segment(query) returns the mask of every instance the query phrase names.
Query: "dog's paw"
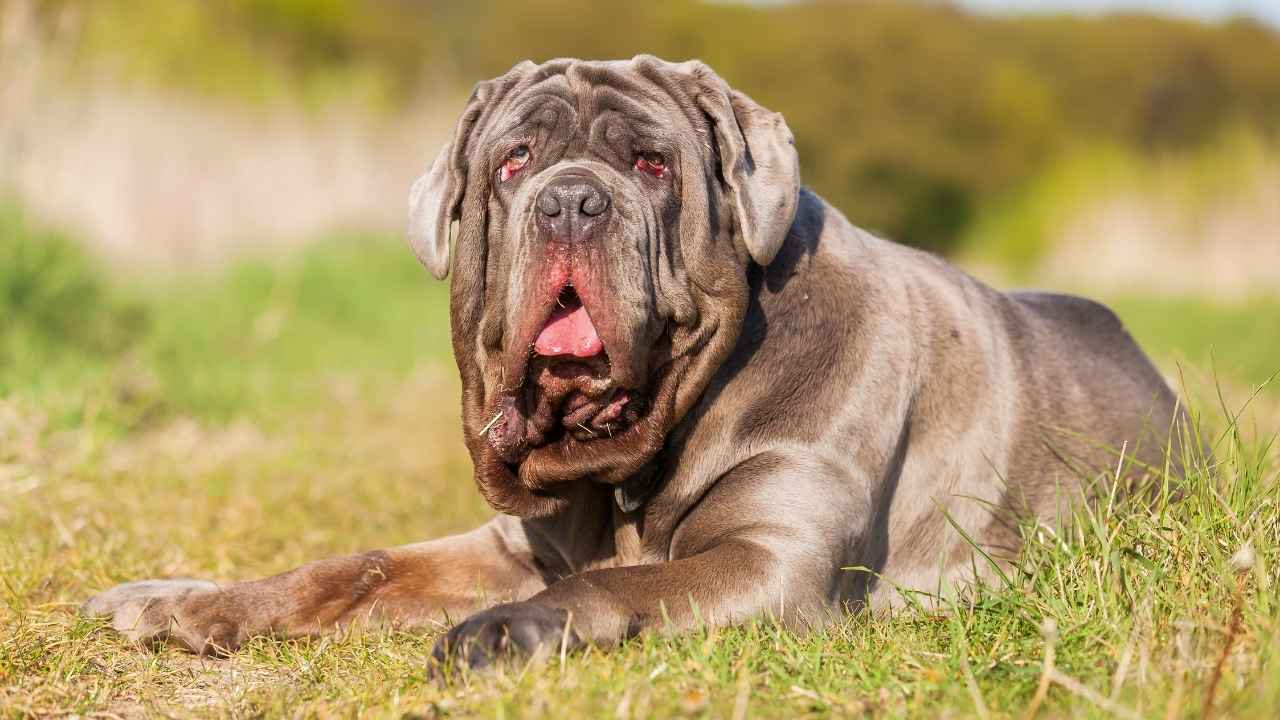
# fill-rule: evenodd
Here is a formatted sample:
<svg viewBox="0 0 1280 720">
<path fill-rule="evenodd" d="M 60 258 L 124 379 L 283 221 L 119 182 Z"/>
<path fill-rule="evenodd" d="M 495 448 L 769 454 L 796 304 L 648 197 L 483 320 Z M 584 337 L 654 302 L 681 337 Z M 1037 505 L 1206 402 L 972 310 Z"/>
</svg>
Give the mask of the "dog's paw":
<svg viewBox="0 0 1280 720">
<path fill-rule="evenodd" d="M 176 580 L 148 580 L 122 584 L 93 596 L 81 608 L 81 614 L 92 617 L 107 618 L 111 628 L 137 644 L 154 648 L 170 644 L 201 654 L 225 654 L 235 650 L 242 640 L 240 614 L 233 599 L 213 583 L 205 581 Z"/>
<path fill-rule="evenodd" d="M 568 613 L 564 610 L 526 602 L 499 605 L 471 616 L 453 628 L 436 643 L 432 656 L 442 665 L 450 660 L 472 668 L 484 667 L 501 658 L 522 655 L 540 659 L 560 650 L 562 645 L 572 648 L 580 644 L 578 636 L 568 628 Z"/>
</svg>

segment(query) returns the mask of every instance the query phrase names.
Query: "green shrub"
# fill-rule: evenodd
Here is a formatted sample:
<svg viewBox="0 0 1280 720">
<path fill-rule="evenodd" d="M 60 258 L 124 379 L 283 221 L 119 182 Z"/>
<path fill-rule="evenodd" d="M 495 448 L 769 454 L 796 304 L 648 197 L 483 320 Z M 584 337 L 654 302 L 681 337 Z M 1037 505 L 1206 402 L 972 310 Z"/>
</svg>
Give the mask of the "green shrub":
<svg viewBox="0 0 1280 720">
<path fill-rule="evenodd" d="M 1170 219 L 1191 229 L 1180 236 L 1166 238 L 1169 244 L 1182 241 L 1197 247 L 1213 240 L 1211 235 L 1194 231 L 1212 222 L 1214 215 L 1242 198 L 1264 192 L 1280 162 L 1280 145 L 1264 134 L 1246 127 L 1232 127 L 1192 149 L 1146 153 L 1127 145 L 1111 142 L 1079 143 L 1061 154 L 1020 188 L 991 201 L 976 214 L 976 220 L 964 230 L 958 244 L 969 258 L 998 265 L 1021 277 L 1034 276 L 1038 265 L 1063 237 L 1070 224 L 1103 204 L 1122 197 L 1168 208 Z M 1270 228 L 1258 227 L 1260 233 L 1270 232 Z"/>
<path fill-rule="evenodd" d="M 61 234 L 32 227 L 16 205 L 0 203 L 0 394 L 8 394 L 19 384 L 38 384 L 41 377 L 57 371 L 57 367 L 100 360 L 120 353 L 145 333 L 146 315 L 140 305 L 124 301 L 110 291 L 102 274 L 84 251 Z"/>
<path fill-rule="evenodd" d="M 84 20 L 80 58 L 85 68 L 112 67 L 150 83 L 253 102 L 291 100 L 322 107 L 329 101 L 394 110 L 423 98 L 452 98 L 476 81 L 503 72 L 520 60 L 560 57 L 618 58 L 646 52 L 673 59 L 701 58 L 766 106 L 784 113 L 797 138 L 806 182 L 861 225 L 914 245 L 948 253 L 964 243 L 978 210 L 999 201 L 1045 171 L 1064 149 L 1079 144 L 1117 146 L 1143 154 L 1202 146 L 1235 122 L 1271 132 L 1280 122 L 1280 36 L 1260 24 L 1240 21 L 1214 25 L 1141 14 L 1077 17 L 979 15 L 934 3 L 803 2 L 742 4 L 672 0 L 655 5 L 557 0 L 483 3 L 409 2 L 402 0 L 46 0 L 45 7 L 70 7 Z"/>
</svg>

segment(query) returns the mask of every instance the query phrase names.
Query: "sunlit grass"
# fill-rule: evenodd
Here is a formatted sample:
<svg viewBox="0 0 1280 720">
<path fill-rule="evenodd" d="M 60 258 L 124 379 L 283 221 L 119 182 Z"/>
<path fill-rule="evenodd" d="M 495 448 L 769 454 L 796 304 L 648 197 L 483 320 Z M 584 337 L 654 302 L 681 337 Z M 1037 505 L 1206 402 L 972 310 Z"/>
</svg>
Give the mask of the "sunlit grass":
<svg viewBox="0 0 1280 720">
<path fill-rule="evenodd" d="M 80 711 L 225 715 L 460 713 L 497 717 L 656 717 L 690 713 L 724 717 L 745 706 L 755 718 L 831 713 L 933 716 L 942 706 L 967 715 L 1019 716 L 1049 672 L 1042 716 L 1163 715 L 1173 705 L 1176 717 L 1198 714 L 1211 679 L 1218 676 L 1214 706 L 1222 716 L 1267 717 L 1277 710 L 1275 569 L 1280 561 L 1279 489 L 1274 463 L 1256 438 L 1239 442 L 1217 422 L 1215 461 L 1198 460 L 1178 502 L 1108 502 L 1082 514 L 1066 532 L 1029 529 L 1026 555 L 1007 587 L 990 586 L 937 612 L 918 610 L 850 618 L 804 636 L 790 633 L 765 620 L 742 628 L 698 631 L 685 637 L 643 636 L 612 651 L 588 650 L 538 667 L 509 666 L 496 673 L 452 675 L 448 684 L 430 679 L 427 658 L 436 633 L 375 635 L 293 642 L 257 639 L 227 661 L 199 660 L 172 650 L 156 654 L 133 649 L 96 624 L 76 618 L 73 607 L 93 591 L 118 581 L 153 575 L 190 575 L 228 579 L 277 572 L 309 559 L 459 530 L 484 516 L 449 432 L 433 439 L 431 428 L 447 420 L 431 401 L 453 381 L 428 373 L 404 388 L 402 398 L 369 398 L 392 411 L 319 399 L 310 418 L 273 432 L 195 427 L 118 443 L 63 466 L 49 447 L 7 469 L 0 549 L 0 706 L 13 715 Z M 1247 566 L 1231 559 L 1245 547 L 1255 558 Z M 1044 660 L 1053 645 L 1052 672 Z"/>
<path fill-rule="evenodd" d="M 257 639 L 227 661 L 139 651 L 73 611 L 80 601 L 113 583 L 150 576 L 192 576 L 226 580 L 268 575 L 323 556 L 407 542 L 466 529 L 489 514 L 473 487 L 457 423 L 458 385 L 448 352 L 444 285 L 430 280 L 396 239 L 370 238 L 325 242 L 279 263 L 246 262 L 221 274 L 136 286 L 86 271 L 101 294 L 144 318 L 128 346 L 66 347 L 77 359 L 51 381 L 31 387 L 21 382 L 41 369 L 8 363 L 0 371 L 8 389 L 0 399 L 0 716 L 107 713 L 121 715 L 602 717 L 879 715 L 1020 717 L 1048 679 L 1039 717 L 1199 715 L 1211 683 L 1215 716 L 1268 717 L 1280 710 L 1276 570 L 1280 565 L 1280 487 L 1270 429 L 1230 421 L 1265 370 L 1280 338 L 1254 329 L 1274 318 L 1272 305 L 1228 311 L 1204 304 L 1136 299 L 1119 303 L 1120 313 L 1173 376 L 1186 363 L 1190 395 L 1216 399 L 1194 404 L 1213 458 L 1197 458 L 1178 502 L 1108 501 L 1084 512 L 1062 533 L 1028 527 L 1028 550 L 1007 586 L 990 586 L 952 603 L 946 612 L 914 610 L 849 618 L 802 636 L 768 622 L 677 637 L 647 634 L 608 652 L 593 649 L 542 665 L 431 680 L 426 662 L 436 633 L 377 635 L 294 642 Z M 1227 411 L 1218 411 L 1214 378 L 1200 364 L 1211 342 L 1226 392 Z M 1253 551 L 1252 565 L 1231 561 L 1244 547 Z M 15 323 L 4 332 L 32 332 L 30 323 Z"/>
<path fill-rule="evenodd" d="M 1170 367 L 1180 363 L 1192 369 L 1201 384 L 1211 385 L 1213 371 L 1222 382 L 1253 387 L 1263 384 L 1280 369 L 1280 297 L 1259 296 L 1243 302 L 1225 303 L 1191 297 L 1157 298 L 1132 295 L 1119 295 L 1107 298 L 1107 303 L 1124 321 L 1146 350 Z M 1268 390 L 1280 398 L 1280 383 L 1273 383 Z"/>
</svg>

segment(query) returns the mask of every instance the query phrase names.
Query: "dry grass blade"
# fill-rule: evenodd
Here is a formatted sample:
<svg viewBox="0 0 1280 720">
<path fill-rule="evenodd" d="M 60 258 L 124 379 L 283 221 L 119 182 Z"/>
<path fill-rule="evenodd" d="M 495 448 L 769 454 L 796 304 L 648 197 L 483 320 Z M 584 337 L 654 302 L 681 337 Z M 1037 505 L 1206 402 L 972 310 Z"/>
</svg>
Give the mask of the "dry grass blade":
<svg viewBox="0 0 1280 720">
<path fill-rule="evenodd" d="M 1060 685 L 1073 694 L 1083 698 L 1115 716 L 1135 720 L 1139 720 L 1141 716 L 1136 712 L 1115 702 L 1086 686 L 1075 679 L 1055 669 L 1049 673 L 1051 680 Z"/>
<path fill-rule="evenodd" d="M 1047 695 L 1053 677 L 1056 646 L 1058 639 L 1058 630 L 1057 623 L 1051 618 L 1044 618 L 1041 624 L 1041 634 L 1044 640 L 1045 646 L 1041 675 L 1035 692 L 1030 702 L 1022 716 L 1023 720 L 1033 720 Z"/>
<path fill-rule="evenodd" d="M 1231 564 L 1237 575 L 1230 622 L 1223 646 L 1211 673 L 1205 692 L 1200 717 L 1205 720 L 1211 718 L 1218 686 L 1227 660 L 1240 631 L 1243 618 L 1244 587 L 1248 572 L 1253 568 L 1255 562 L 1253 550 L 1246 545 L 1231 558 Z"/>
<path fill-rule="evenodd" d="M 967 647 L 962 651 L 960 659 L 967 691 L 974 705 L 975 710 L 978 716 L 984 720 L 990 719 L 990 712 L 985 702 L 974 676 L 968 655 Z"/>
<path fill-rule="evenodd" d="M 499 412 L 481 429 L 480 434 L 482 435 L 486 434 L 501 421 L 503 416 L 502 412 Z"/>
</svg>

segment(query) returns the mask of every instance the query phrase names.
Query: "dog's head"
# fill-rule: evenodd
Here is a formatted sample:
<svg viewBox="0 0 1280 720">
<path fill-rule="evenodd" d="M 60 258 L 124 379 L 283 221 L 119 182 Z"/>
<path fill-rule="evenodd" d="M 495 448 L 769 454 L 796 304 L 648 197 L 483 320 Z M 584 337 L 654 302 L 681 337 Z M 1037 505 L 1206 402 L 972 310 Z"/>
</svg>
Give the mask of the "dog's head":
<svg viewBox="0 0 1280 720">
<path fill-rule="evenodd" d="M 453 348 L 462 377 L 464 432 L 483 496 L 499 511 L 522 516 L 544 516 L 563 508 L 563 484 L 580 479 L 618 484 L 647 464 L 700 395 L 736 342 L 747 306 L 747 267 L 772 261 L 793 222 L 799 190 L 798 162 L 791 134 L 780 115 L 765 110 L 698 62 L 673 64 L 644 55 L 628 61 L 521 63 L 503 76 L 477 85 L 449 141 L 411 192 L 410 241 L 419 259 L 439 279 L 453 271 L 451 305 Z"/>
</svg>

